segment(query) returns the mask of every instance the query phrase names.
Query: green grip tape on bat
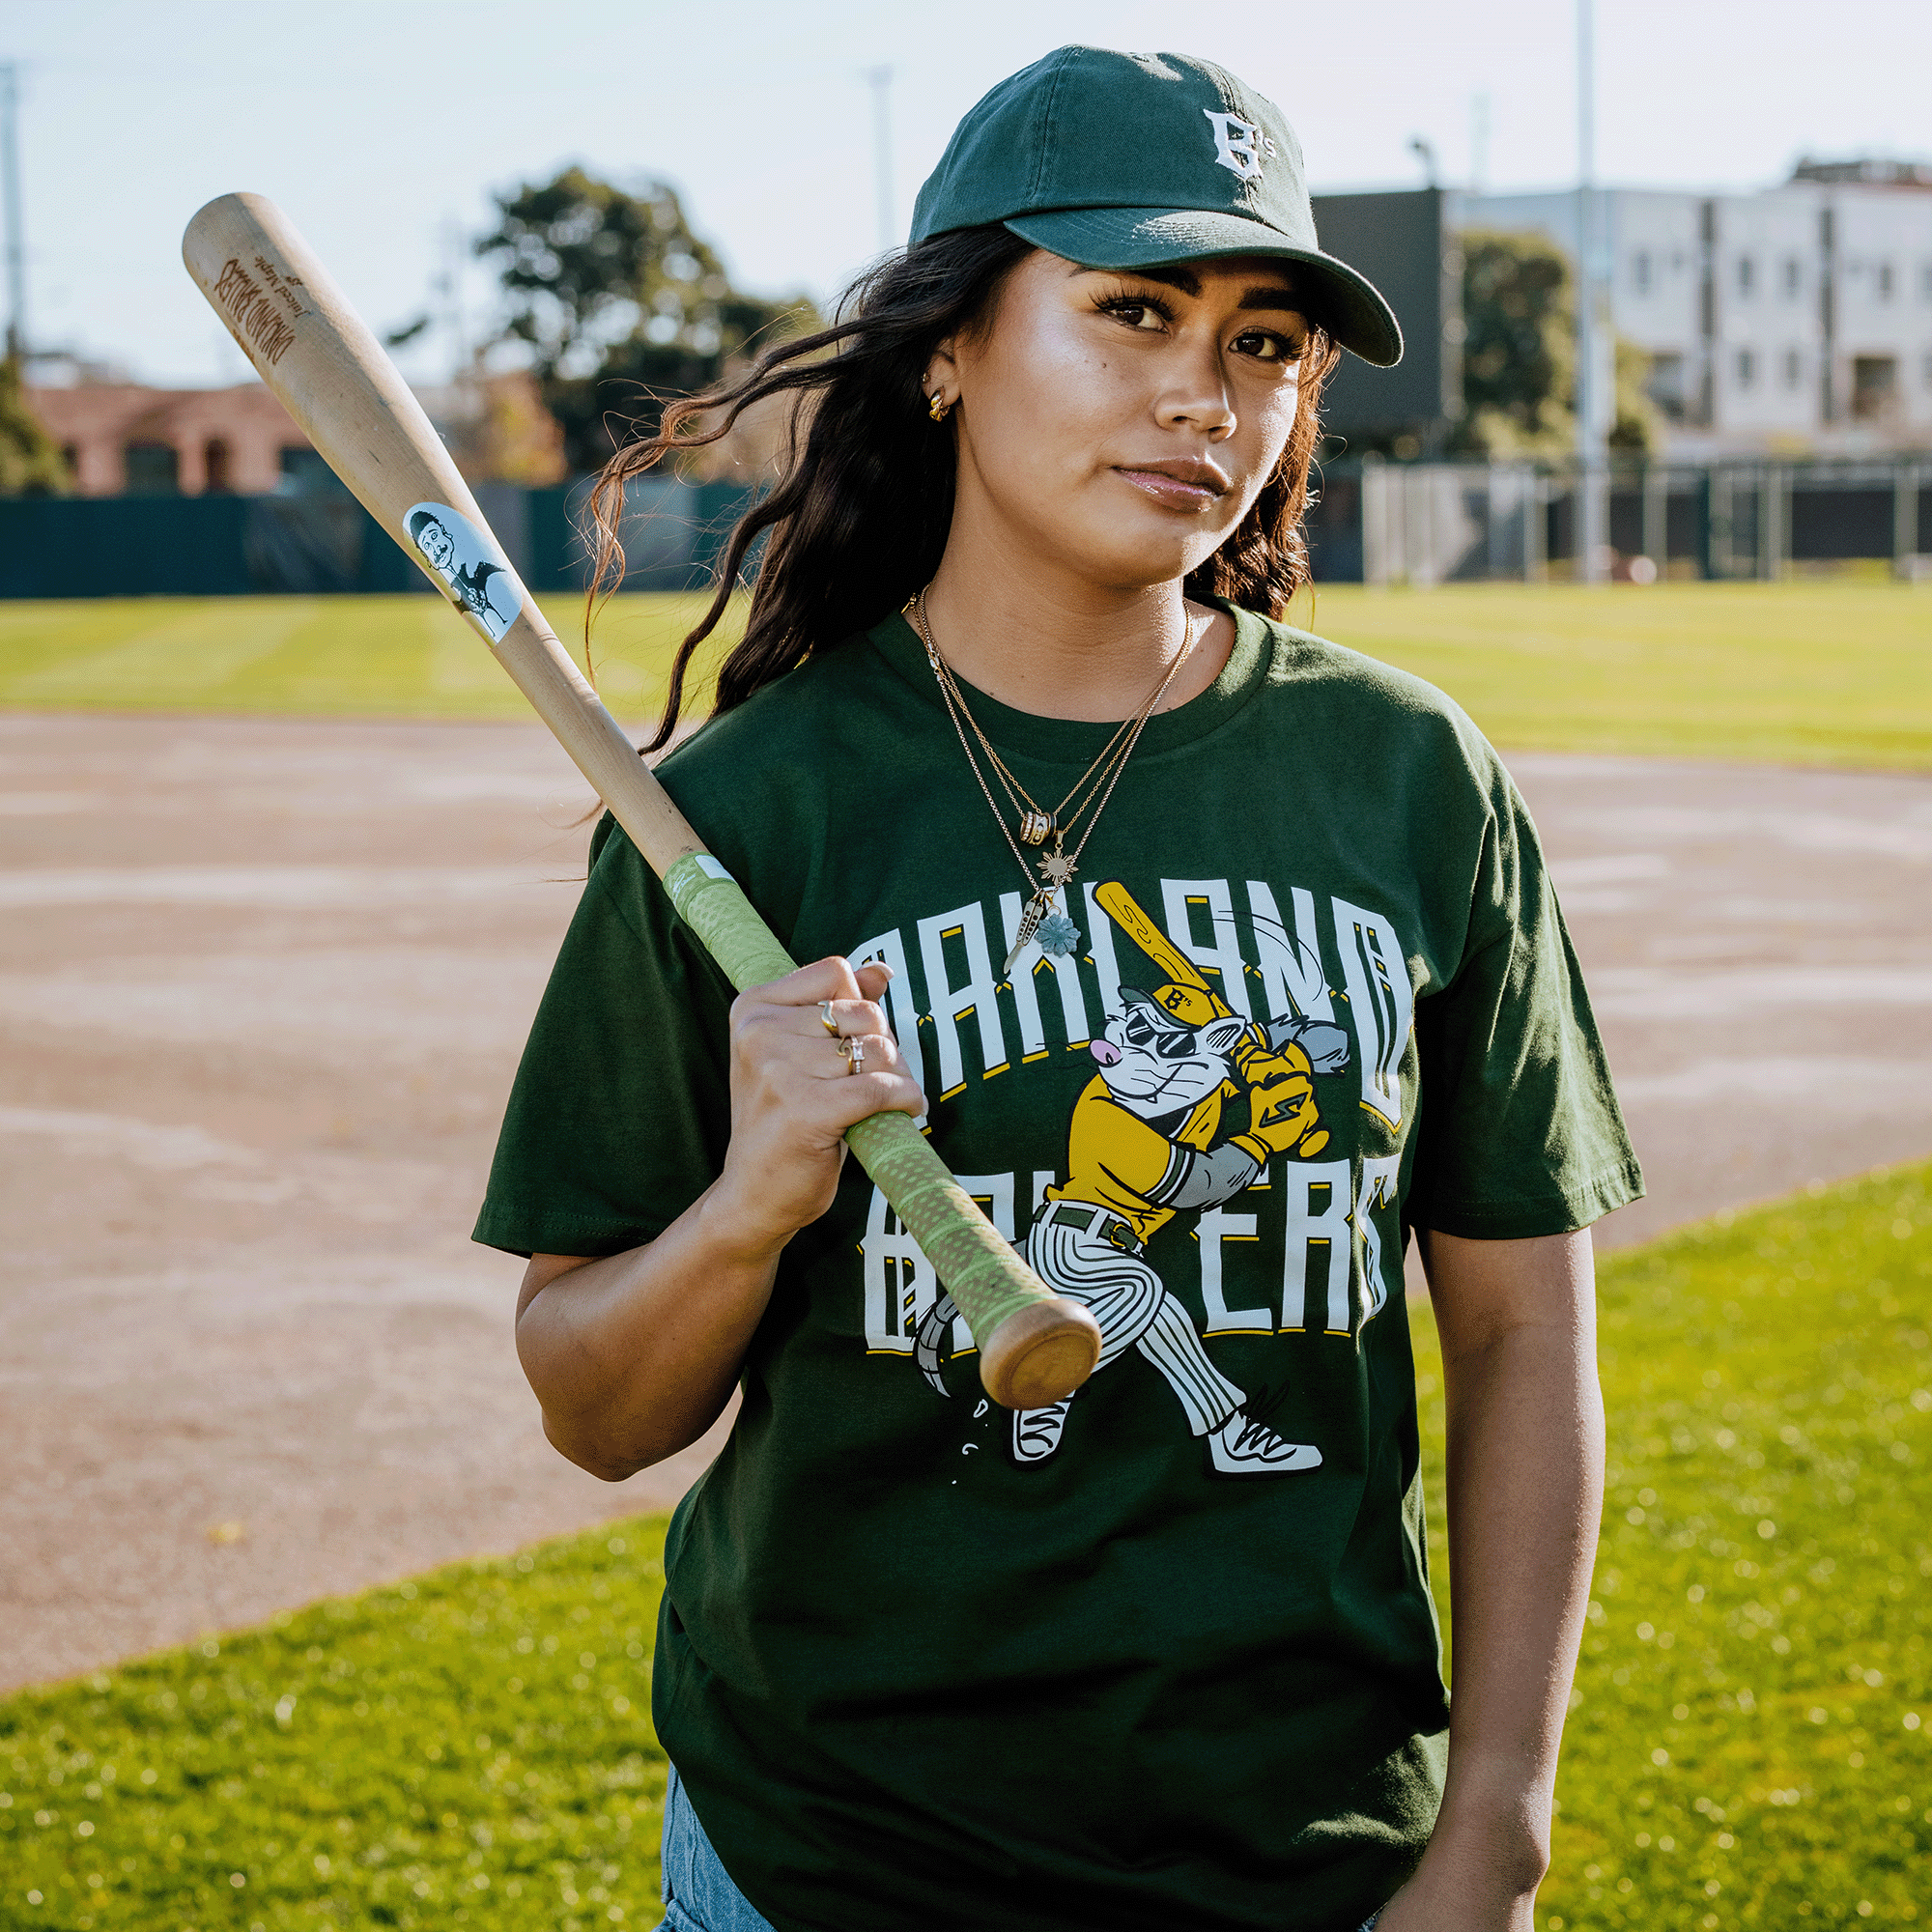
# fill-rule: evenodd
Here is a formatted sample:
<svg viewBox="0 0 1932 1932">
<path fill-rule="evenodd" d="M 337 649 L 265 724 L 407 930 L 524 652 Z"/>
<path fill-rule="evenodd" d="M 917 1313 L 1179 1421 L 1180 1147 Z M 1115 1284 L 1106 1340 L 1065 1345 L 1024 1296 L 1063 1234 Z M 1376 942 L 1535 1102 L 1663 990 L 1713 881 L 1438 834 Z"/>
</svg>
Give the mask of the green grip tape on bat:
<svg viewBox="0 0 1932 1932">
<path fill-rule="evenodd" d="M 906 1114 L 888 1111 L 871 1116 L 847 1130 L 846 1142 L 878 1185 L 957 1305 L 980 1346 L 981 1378 L 990 1395 L 1009 1407 L 1033 1407 L 1058 1400 L 1085 1381 L 1098 1356 L 1100 1335 L 1088 1311 L 1050 1293 L 960 1188 Z M 664 873 L 664 883 L 676 910 L 739 990 L 776 980 L 797 968 L 724 866 L 707 854 L 683 857 Z"/>
</svg>

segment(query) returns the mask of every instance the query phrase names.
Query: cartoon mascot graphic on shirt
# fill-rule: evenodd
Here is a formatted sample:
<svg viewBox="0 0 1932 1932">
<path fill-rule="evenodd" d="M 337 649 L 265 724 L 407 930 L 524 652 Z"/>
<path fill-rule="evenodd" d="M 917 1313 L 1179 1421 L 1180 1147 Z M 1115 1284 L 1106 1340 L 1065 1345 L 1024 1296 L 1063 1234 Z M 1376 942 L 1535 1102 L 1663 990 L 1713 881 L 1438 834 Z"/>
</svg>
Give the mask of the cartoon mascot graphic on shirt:
<svg viewBox="0 0 1932 1932">
<path fill-rule="evenodd" d="M 1311 1076 L 1346 1068 L 1350 1040 L 1340 1026 L 1300 1017 L 1258 1023 L 1237 1017 L 1120 884 L 1108 883 L 1094 897 L 1170 979 L 1151 993 L 1122 987 L 1122 1008 L 1090 1047 L 1098 1070 L 1076 1101 L 1069 1128 L 1066 1182 L 1049 1189 L 1021 1251 L 1042 1282 L 1093 1312 L 1104 1339 L 1095 1373 L 1134 1348 L 1167 1379 L 1194 1435 L 1206 1443 L 1210 1469 L 1224 1475 L 1281 1475 L 1320 1466 L 1316 1446 L 1290 1442 L 1246 1412 L 1247 1394 L 1216 1369 L 1193 1321 L 1145 1259 L 1147 1242 L 1177 1213 L 1213 1208 L 1246 1189 L 1278 1154 L 1314 1155 L 1325 1146 Z M 1059 1449 L 1074 1398 L 1013 1415 L 1011 1453 L 1020 1465 L 1042 1463 Z M 919 1365 L 938 1389 L 941 1351 L 956 1309 L 943 1293 L 922 1322 L 915 1349 Z M 1247 1123 L 1224 1138 L 1224 1126 L 1244 1101 Z"/>
</svg>

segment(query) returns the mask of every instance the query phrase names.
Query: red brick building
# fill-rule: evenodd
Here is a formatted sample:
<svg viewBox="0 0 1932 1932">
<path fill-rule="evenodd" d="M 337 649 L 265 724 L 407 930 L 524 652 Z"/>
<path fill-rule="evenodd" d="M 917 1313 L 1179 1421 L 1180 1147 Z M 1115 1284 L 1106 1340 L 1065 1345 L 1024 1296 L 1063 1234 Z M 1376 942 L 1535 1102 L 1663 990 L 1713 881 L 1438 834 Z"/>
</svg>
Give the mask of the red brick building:
<svg viewBox="0 0 1932 1932">
<path fill-rule="evenodd" d="M 267 388 L 258 383 L 209 390 L 162 389 L 128 384 L 84 382 L 69 386 L 37 386 L 26 389 L 26 402 L 64 451 L 75 493 L 84 496 L 142 495 L 263 494 L 274 491 L 286 475 L 316 460 L 309 442 Z"/>
<path fill-rule="evenodd" d="M 65 453 L 73 493 L 85 497 L 227 494 L 250 496 L 310 486 L 323 479 L 323 460 L 266 386 L 255 382 L 220 389 L 164 389 L 110 381 L 83 380 L 65 385 L 28 385 L 26 403 Z M 538 488 L 563 479 L 562 436 L 528 373 L 514 370 L 422 393 L 422 401 L 469 481 L 504 480 Z"/>
</svg>

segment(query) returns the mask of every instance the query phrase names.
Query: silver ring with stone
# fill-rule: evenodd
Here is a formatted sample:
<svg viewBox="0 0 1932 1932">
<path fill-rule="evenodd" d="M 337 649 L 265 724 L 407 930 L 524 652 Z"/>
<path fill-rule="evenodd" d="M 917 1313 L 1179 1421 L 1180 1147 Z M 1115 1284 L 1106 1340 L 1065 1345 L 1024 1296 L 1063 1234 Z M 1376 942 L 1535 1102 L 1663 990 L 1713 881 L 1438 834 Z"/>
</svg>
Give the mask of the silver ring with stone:
<svg viewBox="0 0 1932 1932">
<path fill-rule="evenodd" d="M 859 1074 L 865 1070 L 866 1055 L 863 1040 L 853 1037 L 840 1037 L 838 1050 L 847 1061 L 850 1073 Z"/>
</svg>

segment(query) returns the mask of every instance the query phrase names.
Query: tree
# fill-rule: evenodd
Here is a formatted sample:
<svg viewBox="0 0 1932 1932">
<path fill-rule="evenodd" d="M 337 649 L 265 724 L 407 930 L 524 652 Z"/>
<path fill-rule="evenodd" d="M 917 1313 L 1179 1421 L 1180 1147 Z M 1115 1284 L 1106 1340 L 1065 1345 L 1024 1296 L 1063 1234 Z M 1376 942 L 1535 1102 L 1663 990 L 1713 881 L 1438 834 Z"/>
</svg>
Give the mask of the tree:
<svg viewBox="0 0 1932 1932">
<path fill-rule="evenodd" d="M 1533 234 L 1469 230 L 1460 239 L 1463 257 L 1463 384 L 1465 410 L 1455 439 L 1459 452 L 1504 458 L 1563 461 L 1576 449 L 1575 281 L 1569 260 L 1551 240 Z M 1657 414 L 1643 387 L 1651 358 L 1639 348 L 1619 337 L 1615 351 L 1616 391 L 1610 447 L 1639 454 L 1655 447 L 1658 438 Z"/>
<path fill-rule="evenodd" d="M 1647 456 L 1659 448 L 1662 438 L 1662 415 L 1648 389 L 1653 368 L 1653 355 L 1619 334 L 1615 343 L 1615 385 L 1614 417 L 1607 440 L 1612 450 Z"/>
<path fill-rule="evenodd" d="M 67 465 L 58 446 L 27 406 L 22 384 L 21 358 L 16 355 L 0 358 L 0 496 L 49 495 L 63 493 L 68 486 Z"/>
<path fill-rule="evenodd" d="M 467 386 L 472 399 L 470 412 L 448 439 L 451 452 L 466 479 L 510 482 L 527 487 L 544 487 L 560 481 L 568 474 L 559 424 L 542 401 L 536 380 L 528 371 L 479 372 Z"/>
<path fill-rule="evenodd" d="M 1463 383 L 1464 410 L 1456 440 L 1462 451 L 1499 457 L 1561 459 L 1575 448 L 1575 418 L 1571 403 L 1575 385 L 1574 286 L 1569 262 L 1553 243 L 1539 236 L 1472 230 L 1463 235 Z"/>
<path fill-rule="evenodd" d="M 727 363 L 774 338 L 818 327 L 817 311 L 805 299 L 772 301 L 736 291 L 716 252 L 692 231 L 674 188 L 657 181 L 629 193 L 572 166 L 548 183 L 499 197 L 500 226 L 476 243 L 478 256 L 497 257 L 509 309 L 507 336 L 529 345 L 543 400 L 562 426 L 569 466 L 578 472 L 598 468 L 615 446 L 605 418 L 650 433 L 657 427 L 665 399 L 702 388 L 718 379 Z"/>
</svg>

